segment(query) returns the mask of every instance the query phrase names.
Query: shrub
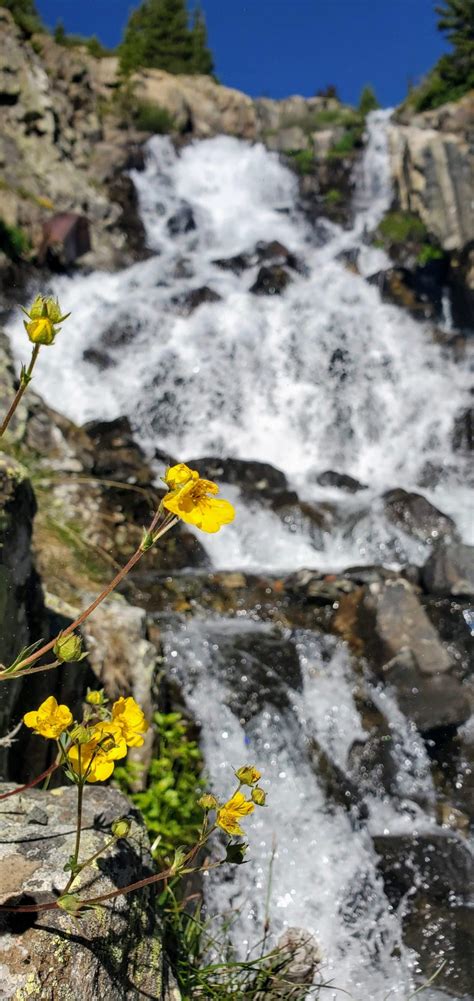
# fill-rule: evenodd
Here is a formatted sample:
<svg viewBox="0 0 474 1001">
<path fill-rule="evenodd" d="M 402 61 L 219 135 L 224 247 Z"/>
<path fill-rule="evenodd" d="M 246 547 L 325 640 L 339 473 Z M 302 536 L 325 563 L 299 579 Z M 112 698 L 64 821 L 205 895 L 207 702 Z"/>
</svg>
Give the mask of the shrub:
<svg viewBox="0 0 474 1001">
<path fill-rule="evenodd" d="M 370 111 L 377 110 L 380 106 L 374 90 L 370 85 L 366 85 L 361 92 L 359 103 L 359 111 L 365 118 Z"/>
<path fill-rule="evenodd" d="M 324 198 L 325 203 L 330 206 L 335 206 L 339 204 L 343 201 L 343 195 L 340 190 L 335 188 L 331 188 L 325 193 Z"/>
<path fill-rule="evenodd" d="M 417 256 L 417 264 L 423 267 L 433 261 L 444 259 L 445 253 L 441 247 L 430 243 L 424 243 L 420 251 Z"/>
<path fill-rule="evenodd" d="M 354 129 L 349 129 L 342 135 L 340 139 L 335 142 L 329 151 L 328 156 L 336 158 L 343 157 L 354 152 L 357 147 L 360 146 L 362 139 L 362 128 L 352 128 Z"/>
<path fill-rule="evenodd" d="M 16 23 L 24 33 L 25 35 L 29 36 L 36 32 L 43 30 L 43 27 L 35 5 L 34 0 L 2 0 L 2 6 L 6 7 L 11 13 Z"/>
<path fill-rule="evenodd" d="M 303 176 L 312 173 L 314 169 L 315 159 L 313 152 L 309 148 L 307 149 L 294 151 L 290 150 L 286 151 L 286 155 L 291 158 L 292 163 L 298 173 Z"/>
<path fill-rule="evenodd" d="M 132 112 L 133 123 L 137 129 L 155 134 L 168 134 L 174 130 L 174 121 L 173 117 L 167 109 L 159 105 L 144 101 L 138 101 Z"/>
<path fill-rule="evenodd" d="M 28 237 L 20 227 L 8 225 L 4 220 L 0 219 L 0 250 L 4 252 L 9 259 L 16 260 L 24 256 L 30 250 L 30 243 Z"/>
<path fill-rule="evenodd" d="M 393 211 L 386 214 L 379 224 L 377 234 L 381 238 L 383 242 L 394 243 L 405 243 L 409 241 L 418 242 L 426 241 L 427 235 L 427 231 L 424 224 L 418 216 L 412 213 L 399 211 Z"/>
</svg>

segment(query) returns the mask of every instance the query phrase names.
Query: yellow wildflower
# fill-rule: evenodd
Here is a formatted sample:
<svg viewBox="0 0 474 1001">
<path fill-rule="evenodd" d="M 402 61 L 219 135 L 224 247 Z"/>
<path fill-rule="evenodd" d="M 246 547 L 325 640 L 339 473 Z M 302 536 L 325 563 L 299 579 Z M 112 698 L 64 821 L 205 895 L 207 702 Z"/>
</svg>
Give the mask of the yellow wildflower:
<svg viewBox="0 0 474 1001">
<path fill-rule="evenodd" d="M 73 716 L 69 709 L 66 705 L 58 705 L 57 701 L 54 696 L 50 696 L 41 704 L 37 711 L 33 711 L 26 713 L 23 719 L 26 726 L 32 729 L 38 734 L 46 738 L 57 739 L 70 726 L 73 721 Z"/>
<path fill-rule="evenodd" d="M 47 345 L 52 344 L 56 335 L 60 328 L 56 325 L 67 319 L 70 313 L 62 315 L 60 306 L 58 300 L 40 295 L 38 295 L 31 306 L 29 310 L 23 309 L 30 322 L 24 321 L 24 326 L 29 338 L 33 343 Z"/>
<path fill-rule="evenodd" d="M 85 701 L 92 706 L 99 706 L 103 705 L 104 701 L 104 690 L 91 690 L 89 688 L 85 697 Z"/>
<path fill-rule="evenodd" d="M 239 820 L 243 817 L 253 812 L 255 806 L 253 802 L 246 800 L 244 794 L 238 791 L 218 810 L 216 820 L 217 825 L 228 834 L 242 837 L 244 833 L 239 824 Z"/>
<path fill-rule="evenodd" d="M 219 489 L 217 485 L 211 481 L 194 477 L 180 487 L 170 491 L 163 500 L 163 506 L 185 522 L 191 524 L 208 533 L 215 533 L 225 524 L 233 521 L 235 514 L 233 506 L 227 500 L 214 498 Z"/>
<path fill-rule="evenodd" d="M 114 769 L 115 761 L 126 756 L 127 752 L 127 747 L 120 728 L 113 722 L 99 722 L 93 727 L 91 739 L 86 744 L 74 745 L 68 750 L 67 755 L 72 768 L 80 777 L 86 777 L 87 782 L 103 781 L 110 777 Z"/>
<path fill-rule="evenodd" d="M 197 471 L 190 469 L 185 463 L 179 463 L 172 467 L 168 467 L 165 474 L 164 481 L 170 490 L 179 489 L 189 482 L 196 481 L 199 479 L 199 475 Z"/>
<path fill-rule="evenodd" d="M 235 771 L 236 776 L 243 785 L 254 786 L 258 782 L 261 777 L 261 774 L 254 765 L 246 765 Z"/>
<path fill-rule="evenodd" d="M 213 794 L 206 793 L 199 798 L 197 802 L 200 807 L 206 811 L 216 809 L 218 806 L 218 802 L 215 796 L 211 795 Z"/>
<path fill-rule="evenodd" d="M 261 787 L 257 786 L 252 789 L 251 796 L 253 802 L 260 806 L 264 806 L 266 801 L 266 793 Z"/>
<path fill-rule="evenodd" d="M 129 747 L 139 747 L 143 745 L 144 741 L 143 735 L 148 730 L 149 726 L 142 710 L 132 697 L 125 698 L 121 697 L 112 705 L 112 721 L 120 730 L 124 740 Z"/>
</svg>

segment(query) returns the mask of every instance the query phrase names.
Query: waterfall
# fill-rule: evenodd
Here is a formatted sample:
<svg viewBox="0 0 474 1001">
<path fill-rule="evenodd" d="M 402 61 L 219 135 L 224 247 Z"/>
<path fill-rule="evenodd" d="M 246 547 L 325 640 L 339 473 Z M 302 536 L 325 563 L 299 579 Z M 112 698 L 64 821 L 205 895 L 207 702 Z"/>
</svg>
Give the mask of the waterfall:
<svg viewBox="0 0 474 1001">
<path fill-rule="evenodd" d="M 168 137 L 155 137 L 148 142 L 146 170 L 133 173 L 149 245 L 157 255 L 120 273 L 57 278 L 53 288 L 74 318 L 38 367 L 34 386 L 51 402 L 77 421 L 128 414 L 143 444 L 184 459 L 213 454 L 268 461 L 284 470 L 303 501 L 334 503 L 337 514 L 335 531 L 318 546 L 302 529 L 291 532 L 271 511 L 259 511 L 239 499 L 239 517 L 224 538 L 207 540 L 214 565 L 286 570 L 298 565 L 334 569 L 352 563 L 424 561 L 428 550 L 387 526 L 379 499 L 384 490 L 398 486 L 415 490 L 429 463 L 444 467 L 444 479 L 426 495 L 455 518 L 467 541 L 472 532 L 463 460 L 453 456 L 450 438 L 455 415 L 468 399 L 469 376 L 430 335 L 429 325 L 417 322 L 399 308 L 382 303 L 378 289 L 362 277 L 388 264 L 382 251 L 368 244 L 368 235 L 391 201 L 386 134 L 388 112 L 375 112 L 369 116 L 367 148 L 357 174 L 354 227 L 348 232 L 328 222 L 324 244 L 299 211 L 296 177 L 265 146 L 223 136 L 189 144 L 178 155 Z M 260 265 L 251 255 L 260 240 L 283 243 L 303 263 L 282 295 L 264 296 L 250 292 Z M 319 486 L 315 478 L 328 467 L 352 475 L 369 488 L 350 500 L 337 489 Z M 182 303 L 187 294 L 206 285 L 217 297 L 187 315 Z M 28 348 L 17 317 L 9 330 L 17 357 L 25 362 Z M 243 253 L 249 253 L 250 266 L 238 274 L 215 263 Z M 105 352 L 108 367 L 102 372 L 87 359 L 90 348 Z M 361 274 L 348 271 L 343 258 L 348 251 L 356 256 Z"/>
</svg>

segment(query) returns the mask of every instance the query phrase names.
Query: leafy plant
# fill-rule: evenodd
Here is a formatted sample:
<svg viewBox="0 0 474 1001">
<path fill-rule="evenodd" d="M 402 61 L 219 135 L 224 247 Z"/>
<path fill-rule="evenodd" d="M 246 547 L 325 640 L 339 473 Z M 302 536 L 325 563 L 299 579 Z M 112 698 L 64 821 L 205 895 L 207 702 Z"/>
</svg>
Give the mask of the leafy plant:
<svg viewBox="0 0 474 1001">
<path fill-rule="evenodd" d="M 133 123 L 137 129 L 155 134 L 168 134 L 174 130 L 174 118 L 167 109 L 159 105 L 150 102 L 142 101 L 138 101 L 132 111 L 132 115 Z"/>
<path fill-rule="evenodd" d="M 34 0 L 2 0 L 2 6 L 6 7 L 11 13 L 16 23 L 24 33 L 25 35 L 29 36 L 36 32 L 43 30 L 42 24 L 35 5 Z"/>
<path fill-rule="evenodd" d="M 377 230 L 377 234 L 383 242 L 390 243 L 425 242 L 428 234 L 425 225 L 419 217 L 413 213 L 399 211 L 387 212 L 380 223 Z"/>
<path fill-rule="evenodd" d="M 153 839 L 160 838 L 155 854 L 161 859 L 171 855 L 183 844 L 190 845 L 197 839 L 202 823 L 202 810 L 196 802 L 205 785 L 201 777 L 202 767 L 202 756 L 197 742 L 189 737 L 189 725 L 180 713 L 165 713 L 156 712 L 153 717 L 155 732 L 155 748 L 148 774 L 146 790 L 139 792 L 133 791 L 141 769 L 133 762 L 116 769 L 115 776 L 122 790 L 126 792 L 142 813 L 147 827 Z"/>
<path fill-rule="evenodd" d="M 292 163 L 299 174 L 304 176 L 312 173 L 314 169 L 315 160 L 313 151 L 309 149 L 298 150 L 296 151 L 290 150 L 286 151 L 286 155 L 291 158 Z"/>
<path fill-rule="evenodd" d="M 353 153 L 356 148 L 360 145 L 362 137 L 362 129 L 358 127 L 353 129 L 348 129 L 332 146 L 328 153 L 328 157 L 340 158 Z"/>
<path fill-rule="evenodd" d="M 340 190 L 335 188 L 331 188 L 325 193 L 324 198 L 325 203 L 330 206 L 335 206 L 339 204 L 343 201 L 344 196 Z"/>
<path fill-rule="evenodd" d="M 425 266 L 429 263 L 436 260 L 440 260 L 444 258 L 445 254 L 442 248 L 436 245 L 429 243 L 424 243 L 416 259 L 419 266 Z"/>
<path fill-rule="evenodd" d="M 20 227 L 8 225 L 5 221 L 0 218 L 0 250 L 4 252 L 9 259 L 16 260 L 24 256 L 30 250 L 30 243 L 26 234 Z"/>
</svg>

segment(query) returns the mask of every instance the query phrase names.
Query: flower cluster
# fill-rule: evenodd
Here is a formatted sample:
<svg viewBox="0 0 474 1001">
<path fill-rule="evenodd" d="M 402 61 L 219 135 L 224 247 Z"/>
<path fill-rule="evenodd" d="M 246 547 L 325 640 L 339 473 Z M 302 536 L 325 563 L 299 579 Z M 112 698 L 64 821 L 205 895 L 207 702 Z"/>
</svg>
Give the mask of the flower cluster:
<svg viewBox="0 0 474 1001">
<path fill-rule="evenodd" d="M 236 770 L 235 774 L 239 782 L 239 786 L 231 798 L 224 803 L 220 803 L 212 794 L 204 794 L 199 801 L 200 806 L 207 812 L 211 810 L 216 810 L 216 826 L 231 836 L 241 837 L 245 835 L 240 825 L 240 821 L 255 810 L 255 805 L 264 806 L 266 797 L 265 791 L 257 785 L 262 775 L 254 765 L 246 765 Z M 241 790 L 241 786 L 247 786 L 251 788 L 251 798 L 247 799 L 245 795 Z"/>
<path fill-rule="evenodd" d="M 200 478 L 199 473 L 183 463 L 180 463 L 167 469 L 164 480 L 169 490 L 162 503 L 164 508 L 183 521 L 192 525 L 208 533 L 215 533 L 224 525 L 230 523 L 235 518 L 235 510 L 229 501 L 216 498 L 219 488 L 214 482 Z"/>
<path fill-rule="evenodd" d="M 104 781 L 112 774 L 116 761 L 125 757 L 129 747 L 138 747 L 143 745 L 145 734 L 149 726 L 140 707 L 132 697 L 120 697 L 109 710 L 105 706 L 105 700 L 102 692 L 89 692 L 87 698 L 88 705 L 81 723 L 74 723 L 72 714 L 67 706 L 58 704 L 54 696 L 47 698 L 37 710 L 27 713 L 23 718 L 24 724 L 41 736 L 58 741 L 61 756 L 71 778 L 75 781 L 84 782 Z"/>
<path fill-rule="evenodd" d="M 28 311 L 22 307 L 23 311 L 28 318 L 29 322 L 24 321 L 25 329 L 31 342 L 40 345 L 49 345 L 53 343 L 56 335 L 60 329 L 57 325 L 65 321 L 70 315 L 70 313 L 62 315 L 58 300 L 46 296 L 38 295 Z"/>
</svg>

